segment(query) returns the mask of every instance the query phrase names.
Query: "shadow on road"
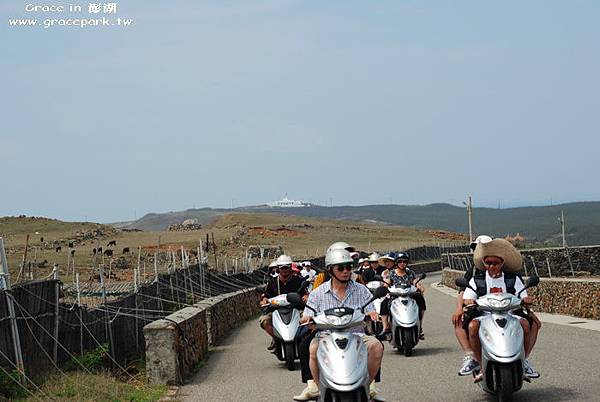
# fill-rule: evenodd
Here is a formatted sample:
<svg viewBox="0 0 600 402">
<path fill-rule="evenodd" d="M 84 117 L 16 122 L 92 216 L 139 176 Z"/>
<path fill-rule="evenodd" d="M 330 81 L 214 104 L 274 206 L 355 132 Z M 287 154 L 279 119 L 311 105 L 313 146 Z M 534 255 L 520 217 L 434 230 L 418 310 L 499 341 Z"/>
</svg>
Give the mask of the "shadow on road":
<svg viewBox="0 0 600 402">
<path fill-rule="evenodd" d="M 417 346 L 413 351 L 413 356 L 411 357 L 420 356 L 429 356 L 441 354 L 453 351 L 454 349 L 447 347 L 423 347 Z M 397 352 L 398 354 L 402 354 L 401 352 Z"/>
<path fill-rule="evenodd" d="M 569 401 L 576 400 L 582 395 L 574 389 L 550 386 L 546 386 L 542 389 L 526 389 L 527 384 L 524 384 L 524 387 L 519 392 L 515 394 L 513 399 L 515 402 L 522 401 L 534 401 L 538 400 L 551 401 Z"/>
</svg>

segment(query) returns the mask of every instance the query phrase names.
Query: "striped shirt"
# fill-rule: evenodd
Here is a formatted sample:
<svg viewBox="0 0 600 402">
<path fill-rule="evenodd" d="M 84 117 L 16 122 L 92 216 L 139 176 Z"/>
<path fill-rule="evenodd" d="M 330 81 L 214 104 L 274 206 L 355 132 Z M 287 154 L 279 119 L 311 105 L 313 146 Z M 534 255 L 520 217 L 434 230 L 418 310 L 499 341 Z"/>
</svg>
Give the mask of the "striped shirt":
<svg viewBox="0 0 600 402">
<path fill-rule="evenodd" d="M 345 297 L 342 301 L 331 289 L 331 280 L 329 280 L 310 293 L 306 303 L 306 305 L 311 307 L 315 310 L 317 315 L 322 313 L 326 310 L 338 307 L 348 307 L 354 309 L 359 309 L 372 299 L 372 295 L 366 286 L 349 280 L 346 291 Z M 365 314 L 376 310 L 371 302 L 364 309 Z M 303 314 L 309 317 L 313 317 L 316 313 L 306 307 Z"/>
</svg>

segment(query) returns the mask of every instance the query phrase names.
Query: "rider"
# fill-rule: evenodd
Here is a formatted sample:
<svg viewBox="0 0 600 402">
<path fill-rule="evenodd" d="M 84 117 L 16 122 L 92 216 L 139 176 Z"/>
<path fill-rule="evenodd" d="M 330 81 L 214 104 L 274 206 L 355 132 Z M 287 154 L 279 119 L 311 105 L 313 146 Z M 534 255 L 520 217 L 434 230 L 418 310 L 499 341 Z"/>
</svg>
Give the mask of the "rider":
<svg viewBox="0 0 600 402">
<path fill-rule="evenodd" d="M 464 305 L 463 300 L 463 294 L 466 288 L 460 288 L 456 300 L 456 308 L 452 316 L 452 321 L 454 328 L 456 337 L 465 355 L 464 356 L 462 365 L 458 373 L 461 376 L 465 376 L 470 374 L 475 370 L 479 370 L 479 363 L 475 360 L 474 355 L 469 342 L 468 335 L 468 331 L 463 326 L 463 309 Z M 479 235 L 470 245 L 470 249 L 474 252 L 478 244 L 492 241 L 492 238 L 486 235 Z M 470 280 L 473 275 L 473 269 L 469 269 L 465 272 L 464 277 L 466 280 Z"/>
<path fill-rule="evenodd" d="M 309 350 L 310 344 L 316 335 L 316 331 L 313 329 L 307 333 L 300 343 L 298 349 L 298 353 L 300 362 L 302 382 L 307 384 L 307 385 L 300 395 L 293 396 L 293 399 L 297 401 L 306 401 L 317 398 L 319 395 L 318 387 L 313 379 L 309 364 L 310 357 Z M 316 276 L 311 291 L 313 291 L 323 284 L 326 283 L 330 280 L 330 273 L 325 269 Z M 337 249 L 353 250 L 355 248 L 344 242 L 335 242 L 327 250 L 327 252 Z"/>
<path fill-rule="evenodd" d="M 330 274 L 331 279 L 313 291 L 307 301 L 307 305 L 314 309 L 316 313 L 309 309 L 305 309 L 301 321 L 303 323 L 308 323 L 315 314 L 319 314 L 330 308 L 339 307 L 347 307 L 355 309 L 359 309 L 372 298 L 371 292 L 366 287 L 351 280 L 352 270 L 354 266 L 354 261 L 348 251 L 344 249 L 330 249 L 327 253 L 325 261 L 326 267 Z M 373 381 L 380 369 L 383 355 L 383 344 L 373 336 L 363 335 L 363 340 L 367 348 L 368 371 L 370 379 L 370 397 L 374 400 L 382 400 L 377 395 L 377 390 Z M 311 341 L 309 350 L 310 356 L 309 364 L 314 386 L 311 392 L 314 396 L 318 396 L 318 388 L 319 370 L 316 356 L 319 345 L 319 337 L 317 336 Z M 365 307 L 365 312 L 373 319 L 378 318 L 372 303 Z M 364 334 L 364 327 L 353 330 Z"/>
<path fill-rule="evenodd" d="M 291 270 L 293 261 L 289 255 L 281 255 L 276 259 L 276 264 L 279 275 L 270 279 L 266 287 L 265 292 L 261 295 L 260 300 L 261 307 L 268 305 L 268 299 L 279 295 L 296 292 L 306 296 L 306 289 L 302 288 L 303 279 L 297 275 L 293 275 Z M 259 324 L 272 339 L 270 344 L 267 349 L 270 351 L 274 350 L 276 346 L 272 324 L 272 312 L 263 312 L 259 320 Z"/>
<path fill-rule="evenodd" d="M 468 307 L 476 305 L 476 299 L 490 293 L 510 293 L 516 295 L 524 288 L 524 284 L 517 272 L 521 270 L 523 265 L 522 258 L 518 250 L 509 242 L 504 239 L 495 239 L 486 243 L 480 243 L 475 250 L 473 260 L 477 270 L 468 284 L 474 289 L 466 288 L 463 297 L 466 308 L 465 326 L 469 332 L 469 341 L 476 360 L 481 362 L 481 348 L 479 336 L 480 323 L 477 317 L 476 309 Z M 529 378 L 538 378 L 539 374 L 531 365 L 528 359 L 536 340 L 541 324 L 539 320 L 528 307 L 531 303 L 526 290 L 520 294 L 525 310 L 519 310 L 515 312 L 524 331 L 524 349 L 526 358 L 523 365 L 524 375 Z M 475 381 L 480 381 L 483 377 L 483 369 L 475 378 Z"/>
<path fill-rule="evenodd" d="M 379 266 L 379 261 L 380 255 L 375 252 L 368 256 L 365 260 L 366 265 L 359 271 L 359 282 L 365 284 L 369 282 L 374 280 L 375 275 L 381 275 L 385 267 Z"/>
<path fill-rule="evenodd" d="M 308 290 L 311 291 L 315 280 L 316 274 L 317 276 L 316 272 L 313 268 L 312 270 L 312 265 L 310 261 L 304 261 L 300 264 L 302 268 L 300 272 L 300 276 L 304 278 L 304 280 L 308 280 L 310 284 Z"/>
<path fill-rule="evenodd" d="M 419 316 L 421 324 L 421 331 L 419 336 L 422 341 L 424 337 L 422 330 L 424 313 L 426 309 L 426 304 L 423 295 L 425 289 L 421 283 L 416 281 L 418 280 L 415 272 L 408 268 L 409 257 L 408 253 L 402 252 L 397 254 L 395 261 L 396 266 L 389 274 L 389 279 L 392 286 L 409 285 L 416 285 L 418 292 L 412 296 L 419 308 Z M 389 306 L 390 302 L 390 298 L 385 298 L 382 303 L 381 308 L 381 313 L 383 324 L 383 331 L 379 338 L 386 338 L 391 331 L 389 318 L 390 310 Z"/>
</svg>

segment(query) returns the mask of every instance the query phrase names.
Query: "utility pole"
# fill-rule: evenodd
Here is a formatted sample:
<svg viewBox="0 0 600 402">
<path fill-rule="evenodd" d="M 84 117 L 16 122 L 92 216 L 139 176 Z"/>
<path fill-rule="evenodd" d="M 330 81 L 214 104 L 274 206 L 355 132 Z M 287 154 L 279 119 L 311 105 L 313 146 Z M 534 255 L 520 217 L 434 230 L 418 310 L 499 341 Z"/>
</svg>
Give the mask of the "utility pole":
<svg viewBox="0 0 600 402">
<path fill-rule="evenodd" d="M 561 224 L 562 240 L 562 244 L 563 248 L 566 248 L 567 246 L 565 234 L 565 227 L 564 212 L 565 211 L 561 210 L 561 217 L 559 218 L 558 219 Z"/>
<path fill-rule="evenodd" d="M 471 195 L 469 195 L 466 202 L 463 201 L 463 206 L 464 204 L 467 208 L 468 218 L 469 238 L 469 242 L 470 244 L 473 240 L 472 223 L 472 199 Z"/>
</svg>

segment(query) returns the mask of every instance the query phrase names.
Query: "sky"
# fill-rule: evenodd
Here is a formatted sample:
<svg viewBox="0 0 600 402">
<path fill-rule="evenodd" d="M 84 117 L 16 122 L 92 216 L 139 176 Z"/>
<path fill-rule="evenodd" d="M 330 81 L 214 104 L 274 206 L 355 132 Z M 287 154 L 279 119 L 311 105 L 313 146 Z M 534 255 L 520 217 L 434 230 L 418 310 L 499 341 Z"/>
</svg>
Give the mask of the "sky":
<svg viewBox="0 0 600 402">
<path fill-rule="evenodd" d="M 63 219 L 109 222 L 140 218 L 145 213 L 261 204 L 284 196 L 327 205 L 460 203 L 471 193 L 474 206 L 503 206 L 600 199 L 598 156 L 600 117 L 600 1 L 467 1 L 237 0 L 193 1 L 171 0 L 117 2 L 117 13 L 88 13 L 88 2 L 40 3 L 12 0 L 0 3 L 0 172 L 0 216 L 22 214 Z M 133 20 L 129 26 L 42 26 L 48 19 L 103 18 Z M 82 12 L 26 12 L 26 4 L 81 5 Z M 37 26 L 10 26 L 9 18 L 37 19 Z"/>
</svg>

